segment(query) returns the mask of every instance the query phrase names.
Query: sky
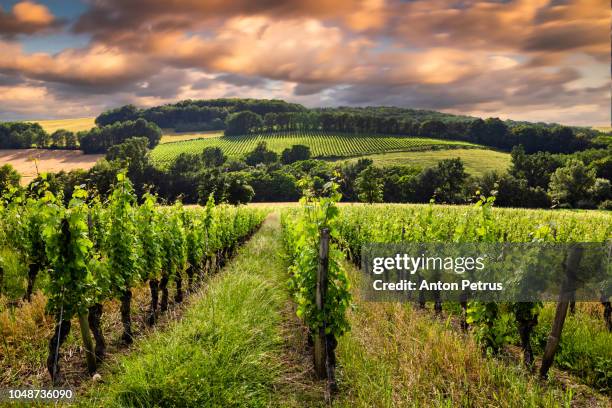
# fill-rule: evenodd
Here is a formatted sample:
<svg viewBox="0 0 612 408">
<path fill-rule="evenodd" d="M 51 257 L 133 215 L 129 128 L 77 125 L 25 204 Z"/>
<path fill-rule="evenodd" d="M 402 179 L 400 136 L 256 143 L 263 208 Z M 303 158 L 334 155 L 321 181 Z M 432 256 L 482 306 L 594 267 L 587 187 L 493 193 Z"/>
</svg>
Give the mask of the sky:
<svg viewBox="0 0 612 408">
<path fill-rule="evenodd" d="M 611 99 L 610 3 L 606 0 L 259 0 L 71 0 L 0 0 L 0 120 L 91 117 L 106 109 L 132 103 L 142 108 L 181 100 L 226 97 L 277 98 L 310 106 L 364 106 L 381 105 L 428 109 L 485 117 L 561 123 L 571 125 L 610 125 Z"/>
</svg>

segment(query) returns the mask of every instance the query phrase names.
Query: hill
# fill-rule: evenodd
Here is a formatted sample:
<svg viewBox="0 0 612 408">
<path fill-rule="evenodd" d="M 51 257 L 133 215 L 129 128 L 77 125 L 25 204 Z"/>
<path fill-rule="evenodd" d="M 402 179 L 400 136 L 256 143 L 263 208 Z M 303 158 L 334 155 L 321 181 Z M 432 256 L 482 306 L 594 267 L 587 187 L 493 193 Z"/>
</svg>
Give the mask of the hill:
<svg viewBox="0 0 612 408">
<path fill-rule="evenodd" d="M 433 167 L 441 160 L 460 157 L 463 162 L 466 170 L 470 175 L 476 176 L 480 176 L 488 171 L 494 171 L 503 172 L 507 171 L 511 161 L 509 154 L 501 152 L 485 149 L 470 148 L 470 149 L 457 148 L 453 149 L 423 151 L 395 152 L 361 156 L 361 157 L 349 159 L 348 161 L 355 161 L 362 158 L 367 158 L 373 160 L 374 164 L 380 167 L 384 167 L 394 165 L 406 165 L 417 166 L 422 168 Z"/>
<path fill-rule="evenodd" d="M 479 145 L 463 142 L 416 137 L 360 134 L 349 134 L 325 132 L 279 132 L 281 133 L 234 136 L 211 137 L 200 139 L 183 141 L 158 145 L 152 152 L 152 160 L 157 164 L 163 167 L 169 163 L 181 153 L 200 153 L 205 147 L 220 147 L 228 157 L 238 158 L 253 150 L 258 142 L 265 141 L 270 149 L 278 153 L 286 148 L 299 144 L 309 146 L 314 158 L 345 158 L 377 153 L 397 151 L 419 151 L 437 149 L 462 148 L 477 148 Z"/>
</svg>

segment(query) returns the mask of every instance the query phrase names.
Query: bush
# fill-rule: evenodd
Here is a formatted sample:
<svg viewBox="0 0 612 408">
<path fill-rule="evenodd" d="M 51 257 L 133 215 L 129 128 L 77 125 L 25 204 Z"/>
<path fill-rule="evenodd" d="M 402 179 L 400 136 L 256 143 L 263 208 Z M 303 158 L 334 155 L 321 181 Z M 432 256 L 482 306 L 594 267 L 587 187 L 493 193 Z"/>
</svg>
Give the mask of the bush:
<svg viewBox="0 0 612 408">
<path fill-rule="evenodd" d="M 12 188 L 19 187 L 20 177 L 19 173 L 9 164 L 6 164 L 0 167 L 0 196 L 4 195 L 7 192 Z"/>
<path fill-rule="evenodd" d="M 255 166 L 258 164 L 271 164 L 278 161 L 278 154 L 272 151 L 267 148 L 267 143 L 262 141 L 258 143 L 254 150 L 247 154 L 245 158 L 246 163 L 251 166 Z"/>
<path fill-rule="evenodd" d="M 311 152 L 309 147 L 304 145 L 294 145 L 289 148 L 284 149 L 281 155 L 281 162 L 284 164 L 290 164 L 299 161 L 309 160 L 311 156 Z"/>
<path fill-rule="evenodd" d="M 612 200 L 605 200 L 599 204 L 598 209 L 612 211 Z"/>
</svg>

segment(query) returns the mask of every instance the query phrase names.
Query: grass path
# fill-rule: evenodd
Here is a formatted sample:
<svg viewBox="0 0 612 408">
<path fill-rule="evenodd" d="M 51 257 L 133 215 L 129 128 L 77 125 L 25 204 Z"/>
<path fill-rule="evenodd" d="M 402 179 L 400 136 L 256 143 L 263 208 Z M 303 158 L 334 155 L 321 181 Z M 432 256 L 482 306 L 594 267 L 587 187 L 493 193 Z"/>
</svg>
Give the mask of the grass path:
<svg viewBox="0 0 612 408">
<path fill-rule="evenodd" d="M 218 274 L 211 278 L 207 285 L 195 298 L 181 321 L 135 344 L 136 351 L 102 373 L 104 384 L 92 388 L 88 397 L 79 402 L 84 406 L 175 406 L 186 407 L 231 406 L 317 406 L 321 404 L 322 393 L 311 379 L 307 357 L 302 354 L 304 339 L 290 302 L 286 288 L 287 268 L 282 256 L 282 245 L 279 233 L 278 214 L 272 214 L 257 233 L 239 251 L 236 257 Z"/>
</svg>

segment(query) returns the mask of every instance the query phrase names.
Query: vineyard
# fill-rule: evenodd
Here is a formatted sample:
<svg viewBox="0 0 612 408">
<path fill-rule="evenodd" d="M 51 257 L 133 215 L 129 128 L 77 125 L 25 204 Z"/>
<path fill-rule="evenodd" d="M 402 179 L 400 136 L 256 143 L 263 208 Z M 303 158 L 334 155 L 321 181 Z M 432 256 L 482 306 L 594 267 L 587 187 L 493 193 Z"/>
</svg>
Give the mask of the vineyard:
<svg viewBox="0 0 612 408">
<path fill-rule="evenodd" d="M 317 358 L 324 359 L 325 363 L 319 372 L 320 378 L 327 378 L 329 394 L 335 386 L 334 370 L 329 370 L 329 365 L 335 365 L 336 338 L 349 330 L 347 312 L 351 298 L 346 270 L 342 266 L 342 252 L 358 267 L 361 262 L 362 246 L 367 243 L 437 242 L 604 242 L 612 236 L 612 220 L 607 213 L 576 213 L 492 208 L 494 200 L 484 198 L 474 207 L 411 205 L 351 206 L 337 208 L 333 192 L 328 199 L 303 199 L 304 208 L 287 210 L 283 218 L 284 240 L 293 263 L 293 284 L 298 313 L 309 328 L 315 345 L 315 370 Z M 559 301 L 555 304 L 538 302 L 488 303 L 467 300 L 451 304 L 434 301 L 433 307 L 437 316 L 445 311 L 456 319 L 463 331 L 471 333 L 486 355 L 499 356 L 505 348 L 515 345 L 521 349 L 523 363 L 528 370 L 535 371 L 536 361 L 542 356 L 538 374 L 545 379 L 553 364 L 579 377 L 581 381 L 604 393 L 612 391 L 612 306 L 609 300 L 609 280 L 601 289 L 601 308 L 590 306 L 577 307 L 574 302 Z M 319 279 L 322 257 L 325 264 L 325 276 L 330 280 L 321 292 Z M 418 299 L 417 308 L 426 309 L 428 301 Z M 563 329 L 568 309 L 570 315 Z"/>
<path fill-rule="evenodd" d="M 91 197 L 82 189 L 76 189 L 68 205 L 64 205 L 62 199 L 51 194 L 43 181 L 35 197 L 11 196 L 0 208 L 2 226 L 0 230 L 0 292 L 7 300 L 23 294 L 23 302 L 31 302 L 35 291 L 41 288 L 46 297 L 46 313 L 52 316 L 56 324 L 49 342 L 46 365 L 53 384 L 61 383 L 63 378 L 60 368 L 62 346 L 70 332 L 73 318 L 78 320 L 89 373 L 93 373 L 106 354 L 106 342 L 102 327 L 104 304 L 113 299 L 120 301 L 122 333 L 121 340 L 125 345 L 133 342 L 131 302 L 134 290 L 145 285 L 150 286 L 150 302 L 147 313 L 147 323 L 152 326 L 169 307 L 169 286 L 175 285 L 174 303 L 179 303 L 202 282 L 204 276 L 221 268 L 234 251 L 261 223 L 266 210 L 216 206 L 211 198 L 205 208 L 184 208 L 178 203 L 171 207 L 157 205 L 155 196 L 146 194 L 138 204 L 130 182 L 122 172 L 107 203 Z M 3 384 L 15 381 L 14 375 L 23 362 L 13 359 L 9 350 L 5 350 L 0 358 L 3 368 L 0 378 Z M 6 349 L 9 326 L 3 326 L 2 335 Z"/>
<path fill-rule="evenodd" d="M 269 149 L 279 153 L 286 148 L 299 144 L 309 146 L 313 157 L 324 158 L 357 156 L 366 154 L 396 151 L 414 151 L 436 149 L 479 147 L 476 145 L 464 142 L 402 136 L 369 135 L 363 134 L 331 134 L 323 132 L 287 132 L 281 133 L 235 136 L 209 137 L 200 139 L 161 144 L 152 151 L 151 156 L 153 161 L 162 166 L 169 164 L 181 153 L 200 153 L 205 147 L 220 147 L 227 156 L 235 158 L 243 156 L 255 148 L 258 142 L 266 141 Z"/>
<path fill-rule="evenodd" d="M 211 399 L 224 405 L 265 406 L 352 406 L 461 405 L 471 400 L 474 406 L 490 405 L 490 397 L 502 406 L 519 406 L 524 399 L 534 406 L 559 406 L 562 399 L 569 405 L 607 406 L 612 388 L 612 308 L 604 286 L 600 303 L 566 302 L 446 302 L 415 299 L 403 303 L 365 301 L 360 293 L 362 274 L 358 270 L 365 243 L 431 242 L 605 242 L 612 234 L 612 220 L 606 212 L 550 211 L 494 208 L 494 199 L 483 197 L 475 206 L 413 205 L 339 205 L 338 186 L 330 181 L 320 192 L 303 180 L 304 194 L 299 207 L 278 208 L 272 215 L 264 206 L 233 207 L 208 201 L 205 207 L 161 206 L 150 193 L 136 201 L 131 182 L 120 173 L 109 198 L 103 202 L 78 187 L 69 203 L 49 193 L 44 178 L 33 196 L 9 195 L 1 205 L 0 289 L 1 385 L 18 386 L 26 377 L 31 384 L 83 384 L 81 404 L 101 406 L 206 406 Z M 52 322 L 28 323 L 38 303 L 43 301 Z M 99 371 L 105 376 L 102 385 L 82 380 Z M 117 357 L 117 343 L 139 350 Z M 31 375 L 42 365 L 47 372 L 47 379 Z M 185 316 L 177 318 L 177 305 L 186 307 Z M 563 386 L 550 379 L 571 376 Z M 173 316 L 177 320 L 166 329 L 164 321 Z M 143 336 L 140 323 L 154 330 Z M 30 338 L 18 332 L 26 324 Z M 267 216 L 263 229 L 253 234 Z M 75 356 L 83 360 L 75 369 Z"/>
</svg>

